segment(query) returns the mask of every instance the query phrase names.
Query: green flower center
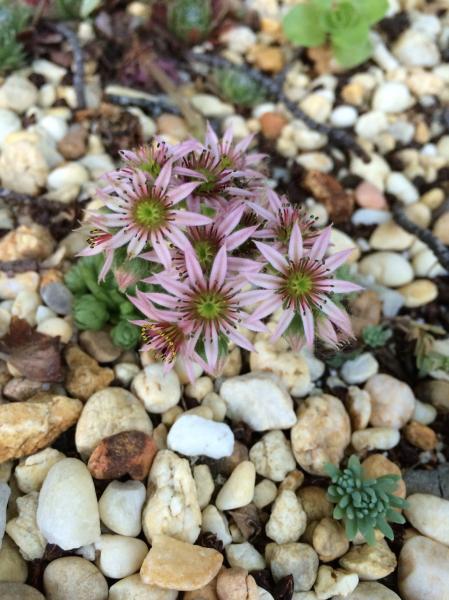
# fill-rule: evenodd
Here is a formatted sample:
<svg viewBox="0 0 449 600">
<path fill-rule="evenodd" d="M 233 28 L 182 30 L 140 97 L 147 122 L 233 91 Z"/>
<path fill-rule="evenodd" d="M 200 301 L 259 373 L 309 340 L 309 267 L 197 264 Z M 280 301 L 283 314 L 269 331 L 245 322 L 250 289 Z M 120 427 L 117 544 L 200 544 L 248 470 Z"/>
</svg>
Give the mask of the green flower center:
<svg viewBox="0 0 449 600">
<path fill-rule="evenodd" d="M 209 240 L 199 240 L 194 243 L 194 247 L 196 254 L 201 266 L 204 268 L 210 267 L 213 260 L 216 254 L 217 249 L 215 244 Z"/>
<path fill-rule="evenodd" d="M 139 201 L 136 206 L 134 212 L 134 218 L 138 224 L 148 230 L 155 230 L 161 227 L 167 221 L 167 210 L 163 203 L 158 198 L 148 197 Z"/>
<path fill-rule="evenodd" d="M 227 304 L 225 299 L 219 294 L 215 292 L 204 292 L 196 301 L 195 306 L 198 316 L 202 319 L 209 321 L 213 321 L 222 316 L 225 312 Z"/>
<path fill-rule="evenodd" d="M 209 194 L 214 191 L 217 183 L 217 176 L 212 172 L 210 170 L 203 167 L 198 167 L 197 169 L 202 175 L 206 177 L 206 180 L 201 183 L 195 190 L 195 194 Z"/>
<path fill-rule="evenodd" d="M 149 173 L 153 178 L 155 178 L 160 174 L 161 168 L 161 167 L 156 160 L 152 159 L 148 159 L 147 161 L 142 163 L 139 167 L 139 168 L 145 172 Z"/>
<path fill-rule="evenodd" d="M 293 272 L 288 278 L 286 284 L 286 289 L 290 296 L 296 298 L 300 298 L 308 294 L 312 290 L 313 286 L 313 282 L 311 276 L 305 273 L 299 272 Z"/>
</svg>

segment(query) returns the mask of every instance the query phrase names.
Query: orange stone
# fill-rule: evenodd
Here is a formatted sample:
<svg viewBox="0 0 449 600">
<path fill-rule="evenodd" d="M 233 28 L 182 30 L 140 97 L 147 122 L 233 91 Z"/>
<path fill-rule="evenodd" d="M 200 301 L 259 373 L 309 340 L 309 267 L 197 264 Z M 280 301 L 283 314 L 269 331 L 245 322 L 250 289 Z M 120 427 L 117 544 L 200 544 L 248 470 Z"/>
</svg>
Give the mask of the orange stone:
<svg viewBox="0 0 449 600">
<path fill-rule="evenodd" d="M 132 479 L 142 480 L 147 476 L 158 449 L 154 439 L 141 431 L 124 431 L 103 439 L 91 454 L 88 464 L 88 468 L 93 477 L 100 480 L 109 479 L 116 479 L 128 474 Z"/>
<path fill-rule="evenodd" d="M 270 111 L 263 114 L 259 119 L 261 127 L 262 133 L 266 139 L 274 140 L 277 139 L 280 135 L 283 128 L 286 124 L 288 122 L 286 117 L 279 113 Z"/>
<path fill-rule="evenodd" d="M 406 438 L 409 443 L 418 448 L 425 451 L 433 450 L 436 446 L 437 442 L 437 435 L 431 428 L 421 423 L 412 420 L 404 429 L 404 433 Z"/>
<path fill-rule="evenodd" d="M 380 454 L 372 454 L 362 462 L 362 466 L 364 474 L 368 478 L 375 479 L 385 475 L 396 475 L 400 477 L 395 491 L 395 495 L 401 498 L 405 498 L 406 494 L 406 488 L 404 480 L 402 478 L 402 474 L 400 468 L 394 463 L 387 458 Z"/>
</svg>

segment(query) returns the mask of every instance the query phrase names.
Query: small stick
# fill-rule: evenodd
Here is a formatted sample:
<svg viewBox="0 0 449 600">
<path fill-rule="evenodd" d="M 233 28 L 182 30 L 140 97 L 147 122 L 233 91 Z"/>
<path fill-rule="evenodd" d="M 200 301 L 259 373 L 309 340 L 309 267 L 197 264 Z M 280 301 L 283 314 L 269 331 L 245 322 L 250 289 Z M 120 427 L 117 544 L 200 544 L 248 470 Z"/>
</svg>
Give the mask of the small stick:
<svg viewBox="0 0 449 600">
<path fill-rule="evenodd" d="M 356 141 L 351 134 L 343 130 L 334 128 L 316 121 L 299 108 L 296 103 L 290 100 L 286 95 L 282 89 L 283 82 L 285 77 L 285 70 L 277 77 L 271 78 L 263 74 L 256 69 L 245 66 L 236 65 L 222 57 L 190 52 L 187 55 L 188 60 L 201 62 L 215 68 L 221 68 L 238 70 L 248 75 L 265 88 L 268 94 L 284 104 L 289 111 L 297 118 L 302 121 L 311 129 L 328 136 L 329 140 L 339 147 L 345 147 L 361 158 L 366 163 L 371 160 L 368 154 Z"/>
<path fill-rule="evenodd" d="M 416 236 L 421 241 L 429 247 L 435 255 L 442 266 L 449 272 L 449 248 L 438 239 L 433 234 L 429 229 L 423 229 L 410 220 L 406 215 L 401 205 L 396 201 L 391 208 L 393 218 L 396 223 L 409 233 Z"/>
<path fill-rule="evenodd" d="M 28 271 L 39 271 L 39 265 L 37 261 L 33 259 L 20 259 L 18 260 L 4 261 L 0 261 L 0 271 L 10 274 L 20 273 Z"/>
<path fill-rule="evenodd" d="M 73 84 L 75 89 L 77 101 L 77 108 L 82 109 L 86 108 L 86 100 L 84 76 L 84 63 L 83 52 L 76 33 L 65 23 L 52 23 L 51 27 L 65 38 L 73 54 Z"/>
</svg>

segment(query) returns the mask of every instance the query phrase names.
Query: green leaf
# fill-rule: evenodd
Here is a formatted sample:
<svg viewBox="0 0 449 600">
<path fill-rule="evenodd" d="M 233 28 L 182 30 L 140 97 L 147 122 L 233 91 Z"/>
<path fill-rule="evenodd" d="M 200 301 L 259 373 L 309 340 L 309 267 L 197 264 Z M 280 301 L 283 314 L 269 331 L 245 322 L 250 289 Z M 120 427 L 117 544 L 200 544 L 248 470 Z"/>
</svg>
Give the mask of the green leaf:
<svg viewBox="0 0 449 600">
<path fill-rule="evenodd" d="M 112 328 L 111 333 L 110 331 L 112 340 L 115 345 L 127 350 L 135 348 L 139 341 L 140 337 L 140 328 L 126 320 L 121 320 L 116 326 Z"/>
<path fill-rule="evenodd" d="M 326 32 L 322 24 L 322 21 L 320 8 L 311 3 L 294 6 L 285 16 L 282 23 L 285 36 L 292 42 L 298 45 L 309 47 L 314 47 L 319 46 L 325 42 L 326 38 Z"/>
<path fill-rule="evenodd" d="M 87 288 L 83 279 L 81 271 L 78 264 L 76 264 L 71 267 L 69 271 L 65 274 L 64 281 L 66 285 L 71 292 L 75 294 L 81 294 L 87 291 Z"/>
<path fill-rule="evenodd" d="M 392 540 L 394 539 L 394 533 L 392 529 L 388 524 L 383 517 L 379 517 L 376 524 L 378 529 L 384 534 L 387 539 Z"/>
<path fill-rule="evenodd" d="M 386 14 L 388 10 L 389 5 L 388 0 L 361 0 L 360 3 L 361 4 L 360 9 L 364 16 L 368 24 L 371 25 L 381 20 Z"/>
<path fill-rule="evenodd" d="M 340 65 L 346 68 L 351 68 L 364 62 L 371 56 L 372 50 L 372 46 L 368 36 L 364 42 L 356 45 L 343 43 L 343 45 L 340 43 L 332 40 L 332 47 L 334 55 Z"/>
<path fill-rule="evenodd" d="M 102 2 L 102 0 L 82 0 L 81 2 L 80 11 L 80 15 L 82 18 L 86 18 L 100 6 Z"/>
<path fill-rule="evenodd" d="M 74 299 L 73 310 L 74 318 L 76 326 L 81 330 L 100 330 L 105 325 L 109 318 L 109 314 L 106 306 L 91 294 L 85 294 Z"/>
</svg>

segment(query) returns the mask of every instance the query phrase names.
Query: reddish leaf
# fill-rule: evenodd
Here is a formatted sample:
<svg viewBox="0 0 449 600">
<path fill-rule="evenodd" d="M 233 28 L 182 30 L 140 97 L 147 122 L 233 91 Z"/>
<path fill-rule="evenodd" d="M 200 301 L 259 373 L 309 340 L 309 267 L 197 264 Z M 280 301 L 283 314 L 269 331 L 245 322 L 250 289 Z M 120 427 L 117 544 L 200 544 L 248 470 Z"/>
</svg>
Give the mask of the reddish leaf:
<svg viewBox="0 0 449 600">
<path fill-rule="evenodd" d="M 8 362 L 29 379 L 42 382 L 58 382 L 63 380 L 61 365 L 60 347 L 61 347 L 59 338 L 45 335 L 36 331 L 23 319 L 13 317 L 8 334 L 0 340 L 0 352 Z"/>
</svg>

